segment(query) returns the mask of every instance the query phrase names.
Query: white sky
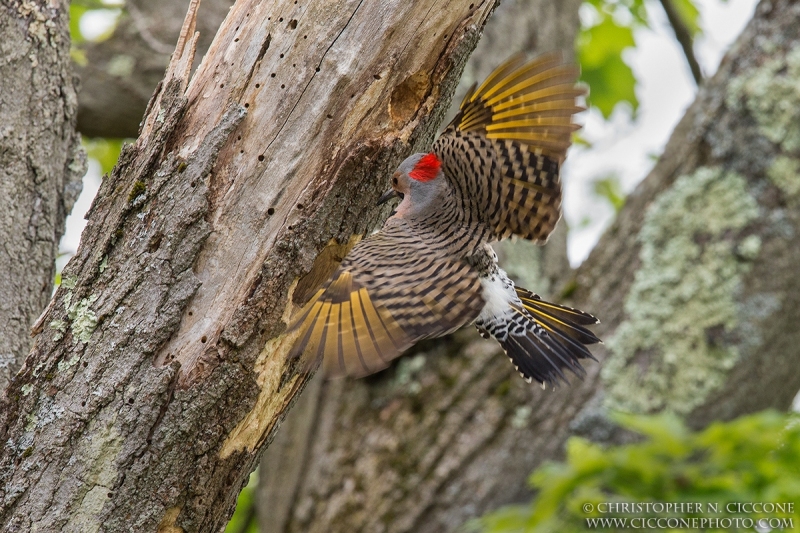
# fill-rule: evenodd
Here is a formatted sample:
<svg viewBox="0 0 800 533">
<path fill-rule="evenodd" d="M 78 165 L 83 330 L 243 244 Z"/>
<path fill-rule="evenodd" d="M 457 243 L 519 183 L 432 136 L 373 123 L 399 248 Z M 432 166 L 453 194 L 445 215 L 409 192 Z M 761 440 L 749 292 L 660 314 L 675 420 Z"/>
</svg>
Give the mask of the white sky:
<svg viewBox="0 0 800 533">
<path fill-rule="evenodd" d="M 625 192 L 629 192 L 642 180 L 653 165 L 652 155 L 660 154 L 671 132 L 694 97 L 696 89 L 686 62 L 658 2 L 650 2 L 649 11 L 654 28 L 636 32 L 637 47 L 624 57 L 633 68 L 638 81 L 637 94 L 640 104 L 637 120 L 632 122 L 626 109 L 618 109 L 607 123 L 595 111 L 583 114 L 584 137 L 594 144 L 591 149 L 576 148 L 571 151 L 564 170 L 565 196 L 565 218 L 570 226 L 568 250 L 571 263 L 575 266 L 584 260 L 614 216 L 612 209 L 606 201 L 598 199 L 592 192 L 592 180 L 614 173 L 619 177 Z M 695 50 L 705 74 L 709 76 L 715 72 L 722 56 L 752 16 L 757 0 L 695 0 L 701 12 L 701 24 L 705 35 L 695 43 Z M 101 171 L 96 161 L 90 161 L 90 168 L 84 179 L 84 190 L 67 220 L 66 231 L 61 243 L 61 250 L 71 255 L 76 249 L 85 224 L 84 216 L 99 187 Z M 62 268 L 68 257 L 58 260 Z"/>
</svg>

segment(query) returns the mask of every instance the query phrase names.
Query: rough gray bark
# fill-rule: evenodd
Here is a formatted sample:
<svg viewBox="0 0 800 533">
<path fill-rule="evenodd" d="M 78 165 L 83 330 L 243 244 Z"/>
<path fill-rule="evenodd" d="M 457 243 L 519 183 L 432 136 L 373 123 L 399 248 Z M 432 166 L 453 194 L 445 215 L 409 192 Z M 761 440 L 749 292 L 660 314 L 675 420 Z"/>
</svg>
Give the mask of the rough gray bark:
<svg viewBox="0 0 800 533">
<path fill-rule="evenodd" d="M 3 325 L 0 337 L 0 392 L 20 367 L 31 346 L 30 327 L 47 304 L 52 292 L 59 241 L 63 233 L 65 219 L 81 190 L 81 179 L 85 169 L 85 157 L 75 130 L 76 96 L 69 56 L 68 2 L 19 1 L 9 0 L 0 3 L 0 94 L 0 268 L 4 282 L 0 284 L 0 321 Z"/>
<path fill-rule="evenodd" d="M 386 185 L 383 177 L 410 153 L 429 143 L 466 59 L 495 2 L 456 0 L 439 10 L 435 1 L 274 3 L 241 0 L 233 6 L 197 72 L 189 77 L 197 37 L 193 29 L 197 5 L 194 1 L 165 78 L 152 100 L 137 142 L 124 148 L 116 169 L 102 182 L 78 251 L 63 271 L 63 283 L 34 329 L 37 337 L 22 369 L 7 388 L 0 409 L 0 528 L 4 531 L 218 531 L 232 511 L 236 496 L 284 413 L 309 378 L 284 359 L 293 338 L 282 334 L 287 317 L 318 278 L 329 275 L 333 259 L 382 218 L 374 203 Z"/>
<path fill-rule="evenodd" d="M 78 130 L 89 137 L 136 138 L 149 98 L 162 79 L 181 28 L 182 21 L 189 5 L 189 0 L 126 0 L 117 26 L 111 38 L 98 43 L 87 43 L 83 46 L 87 63 L 74 66 L 82 81 L 82 86 L 78 96 Z M 206 52 L 219 26 L 232 4 L 232 0 L 205 0 L 198 12 L 196 26 L 200 34 L 195 65 Z"/>
<path fill-rule="evenodd" d="M 674 133 L 659 163 L 630 197 L 616 221 L 561 293 L 570 304 L 596 314 L 603 321 L 596 331 L 607 343 L 594 351 L 601 363 L 588 362 L 586 379 L 554 391 L 531 387 L 520 380 L 494 342 L 478 340 L 467 330 L 446 341 L 425 343 L 385 372 L 366 380 L 323 383 L 307 445 L 299 473 L 287 485 L 293 493 L 277 498 L 262 485 L 263 509 L 273 507 L 284 522 L 268 522 L 267 532 L 324 532 L 355 531 L 418 532 L 453 531 L 470 517 L 503 504 L 530 498 L 525 478 L 542 461 L 561 457 L 564 441 L 576 433 L 604 442 L 619 442 L 626 437 L 606 417 L 611 408 L 643 413 L 670 409 L 685 416 L 694 427 L 766 408 L 787 409 L 800 386 L 800 330 L 800 289 L 796 266 L 800 260 L 800 4 L 787 0 L 764 1 L 714 77 L 707 81 Z M 273 468 L 281 462 L 272 456 L 262 477 L 291 475 L 299 469 L 288 460 L 279 474 Z M 288 437 L 297 421 L 290 415 L 282 429 Z"/>
</svg>

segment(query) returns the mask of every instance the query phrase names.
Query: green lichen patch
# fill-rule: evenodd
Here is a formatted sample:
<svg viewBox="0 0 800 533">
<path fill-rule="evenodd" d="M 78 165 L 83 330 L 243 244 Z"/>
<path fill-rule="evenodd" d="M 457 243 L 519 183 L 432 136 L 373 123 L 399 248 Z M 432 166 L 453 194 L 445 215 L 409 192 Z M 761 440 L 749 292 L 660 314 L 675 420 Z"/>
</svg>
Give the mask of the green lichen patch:
<svg viewBox="0 0 800 533">
<path fill-rule="evenodd" d="M 800 46 L 796 46 L 785 57 L 781 57 L 765 62 L 762 66 L 732 80 L 726 98 L 726 103 L 733 109 L 745 108 L 758 124 L 760 133 L 774 143 L 780 145 L 783 151 L 796 153 L 800 152 Z"/>
<path fill-rule="evenodd" d="M 758 216 L 758 206 L 747 190 L 747 184 L 740 175 L 717 168 L 700 168 L 692 174 L 681 177 L 648 208 L 639 238 L 641 264 L 625 302 L 626 319 L 608 342 L 611 356 L 604 366 L 602 374 L 607 392 L 605 402 L 608 408 L 636 412 L 651 412 L 667 408 L 679 413 L 687 413 L 723 382 L 725 372 L 739 359 L 736 350 L 714 341 L 720 331 L 731 332 L 736 326 L 737 311 L 734 296 L 750 266 L 736 250 L 742 243 L 749 252 L 758 252 L 755 241 L 738 242 L 732 237 Z"/>
<path fill-rule="evenodd" d="M 767 171 L 767 176 L 786 196 L 792 203 L 797 204 L 800 200 L 800 159 L 784 156 L 777 156 Z"/>
<path fill-rule="evenodd" d="M 94 295 L 83 299 L 79 302 L 74 304 L 70 304 L 72 293 L 68 293 L 69 300 L 65 296 L 65 302 L 68 317 L 71 321 L 71 330 L 76 343 L 79 341 L 85 343 L 89 342 L 91 335 L 96 328 L 98 323 L 98 317 L 90 306 L 97 300 L 98 296 Z"/>
</svg>

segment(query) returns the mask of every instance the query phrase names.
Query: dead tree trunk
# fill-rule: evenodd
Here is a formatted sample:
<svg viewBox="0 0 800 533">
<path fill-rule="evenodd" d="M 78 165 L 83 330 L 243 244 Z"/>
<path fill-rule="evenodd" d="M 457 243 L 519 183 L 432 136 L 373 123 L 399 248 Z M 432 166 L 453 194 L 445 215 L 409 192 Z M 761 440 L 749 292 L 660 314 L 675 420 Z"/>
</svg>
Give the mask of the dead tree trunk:
<svg viewBox="0 0 800 533">
<path fill-rule="evenodd" d="M 268 482 L 262 486 L 263 510 L 276 506 L 277 522 L 263 516 L 268 532 L 451 532 L 469 518 L 500 505 L 529 498 L 526 476 L 544 460 L 560 457 L 565 439 L 576 433 L 609 443 L 625 438 L 606 416 L 610 408 L 638 412 L 677 411 L 697 426 L 766 408 L 787 409 L 800 386 L 800 329 L 800 280 L 796 274 L 800 258 L 800 4 L 787 0 L 764 0 L 714 78 L 708 80 L 674 133 L 658 165 L 629 198 L 617 220 L 561 293 L 570 303 L 600 316 L 599 334 L 607 343 L 595 352 L 601 363 L 587 363 L 588 377 L 555 391 L 528 386 L 515 373 L 495 344 L 464 330 L 448 341 L 425 343 L 389 370 L 364 381 L 322 383 L 318 395 L 301 399 L 312 404 L 313 420 L 288 419 L 278 438 L 304 442 L 307 449 L 279 458 L 269 450 L 262 467 L 272 475 L 281 463 L 287 495 Z"/>
<path fill-rule="evenodd" d="M 66 218 L 81 190 L 81 179 L 85 171 L 85 156 L 74 128 L 77 105 L 69 52 L 68 2 L 24 2 L 12 0 L 0 3 L 0 106 L 0 268 L 4 281 L 0 286 L 0 322 L 3 326 L 0 338 L 0 392 L 20 367 L 31 346 L 30 328 L 51 297 L 55 272 L 55 261 Z"/>
<path fill-rule="evenodd" d="M 63 271 L 63 283 L 35 328 L 35 344 L 22 369 L 9 386 L 0 407 L 0 528 L 4 531 L 216 531 L 225 523 L 241 486 L 306 378 L 286 363 L 285 319 L 321 275 L 326 277 L 338 247 L 322 248 L 333 241 L 346 247 L 382 218 L 375 204 L 390 169 L 411 152 L 429 144 L 465 60 L 495 2 L 454 0 L 443 10 L 432 0 L 381 2 L 265 2 L 241 0 L 232 8 L 194 77 L 188 79 L 197 37 L 193 32 L 197 4 L 194 0 L 165 78 L 152 101 L 137 142 L 123 150 L 117 167 L 102 183 L 78 252 Z"/>
</svg>

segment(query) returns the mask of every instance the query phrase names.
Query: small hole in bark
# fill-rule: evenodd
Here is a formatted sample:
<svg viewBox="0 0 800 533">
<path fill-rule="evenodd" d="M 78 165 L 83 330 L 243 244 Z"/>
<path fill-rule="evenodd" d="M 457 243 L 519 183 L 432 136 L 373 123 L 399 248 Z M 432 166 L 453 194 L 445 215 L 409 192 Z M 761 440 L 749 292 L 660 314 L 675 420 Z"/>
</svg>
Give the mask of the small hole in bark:
<svg viewBox="0 0 800 533">
<path fill-rule="evenodd" d="M 303 38 L 306 39 L 307 39 L 308 36 L 306 35 L 305 34 Z"/>
<path fill-rule="evenodd" d="M 280 58 L 284 58 L 284 54 L 280 54 L 279 56 Z"/>
<path fill-rule="evenodd" d="M 355 94 L 351 94 L 350 99 L 351 97 L 351 99 L 355 97 Z"/>
<path fill-rule="evenodd" d="M 259 82 L 258 84 L 257 82 L 255 85 L 255 88 L 259 88 L 260 86 Z"/>
<path fill-rule="evenodd" d="M 272 20 L 271 19 L 271 17 L 268 17 L 268 21 Z"/>
<path fill-rule="evenodd" d="M 196 182 L 194 181 L 193 180 L 190 184 L 190 185 L 192 188 L 196 187 Z"/>
<path fill-rule="evenodd" d="M 281 17 L 280 19 L 279 17 L 279 22 L 283 22 L 284 19 Z"/>
<path fill-rule="evenodd" d="M 293 68 L 297 66 L 296 65 L 294 62 L 292 65 Z"/>
<path fill-rule="evenodd" d="M 264 156 L 263 154 L 258 156 L 258 160 L 259 162 L 263 162 L 264 160 Z"/>
<path fill-rule="evenodd" d="M 128 404 L 132 404 L 134 403 L 134 399 L 133 398 L 129 398 L 131 399 L 128 399 Z"/>
<path fill-rule="evenodd" d="M 113 493 L 110 492 L 107 494 L 108 498 L 112 498 L 113 497 Z"/>
<path fill-rule="evenodd" d="M 237 135 L 237 140 L 240 141 L 241 141 L 241 135 L 239 135 L 238 137 Z"/>
<path fill-rule="evenodd" d="M 188 314 L 189 316 L 193 316 L 193 312 L 191 311 L 189 311 Z"/>
<path fill-rule="evenodd" d="M 250 107 L 249 106 L 249 103 L 245 103 L 244 106 L 246 108 Z"/>
<path fill-rule="evenodd" d="M 84 361 L 83 363 L 83 367 L 85 368 L 88 367 L 88 362 Z"/>
<path fill-rule="evenodd" d="M 446 34 L 443 36 L 443 40 L 446 41 L 448 37 L 448 35 Z"/>
<path fill-rule="evenodd" d="M 289 230 L 293 230 L 293 226 L 292 225 L 288 225 L 290 226 L 287 226 L 288 231 Z"/>
<path fill-rule="evenodd" d="M 297 209 L 302 210 L 304 208 L 303 204 L 299 203 L 297 205 Z"/>
<path fill-rule="evenodd" d="M 250 15 L 250 13 L 248 13 L 247 12 L 246 17 L 249 17 Z"/>
<path fill-rule="evenodd" d="M 325 116 L 329 119 L 331 119 L 334 117 L 330 114 L 329 114 Z"/>
<path fill-rule="evenodd" d="M 224 88 L 224 83 L 221 83 L 220 86 L 220 88 Z"/>
<path fill-rule="evenodd" d="M 235 38 L 234 41 L 234 42 L 238 42 L 239 40 L 239 38 Z"/>
<path fill-rule="evenodd" d="M 272 215 L 274 214 L 275 210 L 275 209 L 271 207 L 267 209 L 267 214 L 271 216 Z"/>
<path fill-rule="evenodd" d="M 207 342 L 207 338 L 206 336 L 202 336 L 201 339 L 201 343 L 205 343 Z"/>
<path fill-rule="evenodd" d="M 285 84 L 281 84 L 280 88 L 283 89 L 285 88 Z"/>
<path fill-rule="evenodd" d="M 272 73 L 271 72 L 270 77 L 274 78 L 276 77 L 276 73 Z"/>
<path fill-rule="evenodd" d="M 381 79 L 381 76 L 378 74 L 374 74 L 373 77 L 374 79 L 379 80 Z"/>
<path fill-rule="evenodd" d="M 470 11 L 472 8 L 473 10 L 474 4 L 470 4 L 469 7 Z"/>
<path fill-rule="evenodd" d="M 320 67 L 318 67 L 314 70 L 317 72 L 320 72 Z"/>
<path fill-rule="evenodd" d="M 261 329 L 259 333 L 259 334 L 263 336 L 265 333 L 265 329 Z"/>
<path fill-rule="evenodd" d="M 240 150 L 240 154 L 244 154 L 245 153 L 244 150 Z"/>
<path fill-rule="evenodd" d="M 152 439 L 149 438 L 147 439 L 146 440 L 147 445 L 151 445 L 152 443 Z"/>
<path fill-rule="evenodd" d="M 85 407 L 86 406 L 86 402 L 84 401 L 82 401 L 81 404 L 82 407 Z"/>
<path fill-rule="evenodd" d="M 288 25 L 288 28 L 292 30 L 296 29 L 298 22 L 296 19 L 294 19 L 290 21 Z"/>
</svg>

